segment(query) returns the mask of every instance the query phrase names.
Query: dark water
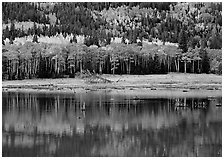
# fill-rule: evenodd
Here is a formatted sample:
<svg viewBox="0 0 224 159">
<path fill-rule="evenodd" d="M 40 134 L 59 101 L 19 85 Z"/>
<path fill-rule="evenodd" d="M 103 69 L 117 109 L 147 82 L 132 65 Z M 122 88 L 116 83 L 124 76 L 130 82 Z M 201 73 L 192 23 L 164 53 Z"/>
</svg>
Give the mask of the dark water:
<svg viewBox="0 0 224 159">
<path fill-rule="evenodd" d="M 109 93 L 101 93 L 67 94 L 53 94 L 4 92 L 2 103 L 3 122 L 2 128 L 3 132 L 2 137 L 2 148 L 3 156 L 221 156 L 222 142 L 222 118 L 221 97 L 209 98 L 135 98 L 131 96 L 117 95 L 113 95 Z"/>
</svg>

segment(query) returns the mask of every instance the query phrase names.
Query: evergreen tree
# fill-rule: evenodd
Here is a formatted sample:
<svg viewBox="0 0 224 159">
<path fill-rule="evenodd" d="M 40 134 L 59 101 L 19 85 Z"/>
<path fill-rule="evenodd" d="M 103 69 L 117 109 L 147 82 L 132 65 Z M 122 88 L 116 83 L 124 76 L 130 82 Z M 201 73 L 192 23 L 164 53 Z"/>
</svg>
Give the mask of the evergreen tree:
<svg viewBox="0 0 224 159">
<path fill-rule="evenodd" d="M 206 42 L 207 43 L 205 38 L 203 34 L 203 37 L 201 38 L 200 45 L 203 50 L 206 46 Z"/>
<path fill-rule="evenodd" d="M 165 33 L 164 31 L 162 34 L 162 40 L 164 46 L 166 41 Z"/>
<path fill-rule="evenodd" d="M 12 36 L 10 36 L 10 37 L 9 41 L 10 40 L 9 44 L 13 44 L 14 42 L 13 43 L 14 40 Z"/>
<path fill-rule="evenodd" d="M 188 48 L 187 47 L 187 35 L 185 29 L 183 29 L 185 28 L 181 29 L 181 31 L 179 35 L 179 40 L 178 41 L 180 50 L 181 48 L 183 53 L 187 52 Z"/>
<path fill-rule="evenodd" d="M 34 35 L 33 37 L 33 41 L 31 42 L 38 43 L 38 39 L 37 35 Z"/>
<path fill-rule="evenodd" d="M 161 66 L 159 61 L 159 57 L 157 53 L 154 55 L 153 66 L 153 73 L 157 74 L 161 73 Z"/>
<path fill-rule="evenodd" d="M 77 43 L 77 39 L 75 35 L 74 34 L 73 41 L 75 43 Z"/>
<path fill-rule="evenodd" d="M 212 32 L 211 33 L 210 44 L 210 48 L 213 49 L 221 49 L 222 47 L 222 38 L 220 34 L 218 32 L 216 26 L 214 26 Z"/>
<path fill-rule="evenodd" d="M 122 43 L 126 44 L 125 43 L 125 38 L 126 37 L 122 36 Z"/>
<path fill-rule="evenodd" d="M 5 38 L 9 38 L 10 36 L 10 31 L 8 26 L 5 27 L 7 28 L 3 31 L 4 37 Z"/>
<path fill-rule="evenodd" d="M 106 45 L 109 45 L 111 42 L 111 34 L 109 32 L 107 35 L 106 41 Z"/>
<path fill-rule="evenodd" d="M 16 35 L 15 25 L 13 21 L 10 26 L 10 37 L 13 41 L 15 39 Z"/>
<path fill-rule="evenodd" d="M 206 50 L 207 49 L 203 49 L 201 48 L 199 53 L 202 59 L 202 71 L 201 69 L 202 73 L 209 73 L 210 71 L 210 64 L 208 54 Z"/>
</svg>

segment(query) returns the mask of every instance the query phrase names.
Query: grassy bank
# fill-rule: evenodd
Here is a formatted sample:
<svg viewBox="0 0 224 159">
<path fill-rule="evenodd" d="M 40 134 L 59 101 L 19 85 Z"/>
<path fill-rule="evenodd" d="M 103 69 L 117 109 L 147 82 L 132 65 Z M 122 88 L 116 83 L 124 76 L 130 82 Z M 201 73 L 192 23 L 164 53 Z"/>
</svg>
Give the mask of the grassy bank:
<svg viewBox="0 0 224 159">
<path fill-rule="evenodd" d="M 222 76 L 218 75 L 210 74 L 185 74 L 171 73 L 166 75 L 112 75 L 104 74 L 100 76 L 94 76 L 86 78 L 71 78 L 49 79 L 37 79 L 21 80 L 3 81 L 2 84 L 3 91 L 18 90 L 31 90 L 36 91 L 59 92 L 73 92 L 86 91 L 109 90 L 118 90 L 123 91 L 130 90 L 134 91 L 140 90 L 146 93 L 154 94 L 159 91 L 164 90 L 177 90 L 182 93 L 195 91 L 220 92 L 221 94 L 222 84 Z"/>
</svg>

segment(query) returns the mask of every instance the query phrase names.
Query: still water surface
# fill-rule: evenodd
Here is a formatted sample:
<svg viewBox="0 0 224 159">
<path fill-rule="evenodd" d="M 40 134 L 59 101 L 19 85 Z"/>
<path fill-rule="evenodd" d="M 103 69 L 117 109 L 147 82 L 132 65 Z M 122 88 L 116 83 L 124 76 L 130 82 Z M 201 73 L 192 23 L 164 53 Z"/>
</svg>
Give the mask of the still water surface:
<svg viewBox="0 0 224 159">
<path fill-rule="evenodd" d="M 104 92 L 99 93 L 94 92 L 75 94 L 56 94 L 9 92 L 3 92 L 2 107 L 3 118 L 2 127 L 2 150 L 3 156 L 221 156 L 222 142 L 222 118 L 221 97 L 205 98 L 180 98 L 174 97 L 170 98 L 152 97 L 137 98 L 133 96 L 119 95 L 114 95 Z"/>
</svg>

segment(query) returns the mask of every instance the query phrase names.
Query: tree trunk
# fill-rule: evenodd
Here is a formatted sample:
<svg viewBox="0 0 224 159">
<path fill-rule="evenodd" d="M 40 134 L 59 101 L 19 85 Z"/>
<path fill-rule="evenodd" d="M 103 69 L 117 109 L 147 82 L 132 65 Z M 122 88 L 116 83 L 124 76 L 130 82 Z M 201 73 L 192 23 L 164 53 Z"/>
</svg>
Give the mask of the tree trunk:
<svg viewBox="0 0 224 159">
<path fill-rule="evenodd" d="M 99 72 L 101 76 L 102 73 L 102 62 L 100 60 L 99 67 Z"/>
<path fill-rule="evenodd" d="M 55 72 L 57 75 L 57 58 L 55 58 Z"/>
<path fill-rule="evenodd" d="M 120 62 L 120 74 L 122 74 L 123 66 L 123 64 L 121 60 Z"/>
<path fill-rule="evenodd" d="M 129 72 L 128 74 L 131 74 L 131 61 L 129 61 L 129 70 L 128 68 Z"/>
<path fill-rule="evenodd" d="M 177 63 L 175 58 L 174 62 L 175 60 L 175 63 L 176 73 L 178 69 L 177 67 Z"/>
<path fill-rule="evenodd" d="M 186 71 L 187 67 L 187 61 L 185 59 L 184 64 L 184 73 L 188 72 Z"/>
<path fill-rule="evenodd" d="M 170 60 L 169 62 L 169 56 L 167 56 L 168 66 L 168 74 L 169 72 L 170 68 L 169 70 L 170 66 L 170 62 L 169 64 Z"/>
<path fill-rule="evenodd" d="M 115 73 L 116 63 L 114 59 L 113 64 L 113 76 Z"/>
<path fill-rule="evenodd" d="M 194 74 L 194 59 L 193 61 L 192 71 Z"/>
<path fill-rule="evenodd" d="M 126 63 L 126 72 L 128 75 L 129 71 L 128 61 L 124 62 Z"/>
<path fill-rule="evenodd" d="M 82 75 L 83 71 L 82 64 L 82 60 L 80 60 L 80 72 Z"/>
<path fill-rule="evenodd" d="M 8 80 L 10 77 L 10 60 L 8 60 L 7 62 L 8 66 L 7 64 L 7 68 Z"/>
<path fill-rule="evenodd" d="M 200 67 L 199 63 L 200 63 L 198 59 L 198 73 L 200 73 Z"/>
</svg>

